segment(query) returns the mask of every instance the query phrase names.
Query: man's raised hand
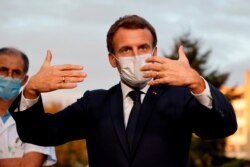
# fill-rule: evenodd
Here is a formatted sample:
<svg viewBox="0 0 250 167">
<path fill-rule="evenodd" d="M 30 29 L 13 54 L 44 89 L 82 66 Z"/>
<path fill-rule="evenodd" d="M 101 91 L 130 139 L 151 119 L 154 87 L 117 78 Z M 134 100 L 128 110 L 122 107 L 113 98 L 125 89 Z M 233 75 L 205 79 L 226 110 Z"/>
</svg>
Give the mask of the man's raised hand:
<svg viewBox="0 0 250 167">
<path fill-rule="evenodd" d="M 33 99 L 38 97 L 42 92 L 48 92 L 60 89 L 71 89 L 76 87 L 78 82 L 83 82 L 87 75 L 87 74 L 83 72 L 83 66 L 81 65 L 70 64 L 56 65 L 51 65 L 52 55 L 50 50 L 48 50 L 47 53 L 46 57 L 40 69 L 36 74 L 31 77 L 24 90 L 24 96 L 29 99 Z"/>
</svg>

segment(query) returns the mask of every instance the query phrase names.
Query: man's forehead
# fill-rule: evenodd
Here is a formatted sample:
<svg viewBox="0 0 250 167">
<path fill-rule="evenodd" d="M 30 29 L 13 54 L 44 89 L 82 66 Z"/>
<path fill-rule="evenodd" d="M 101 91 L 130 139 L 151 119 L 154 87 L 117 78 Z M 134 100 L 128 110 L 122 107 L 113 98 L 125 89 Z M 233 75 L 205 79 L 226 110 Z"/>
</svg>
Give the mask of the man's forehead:
<svg viewBox="0 0 250 167">
<path fill-rule="evenodd" d="M 8 54 L 0 54 L 0 67 L 4 67 L 16 69 L 23 69 L 24 67 L 24 62 L 21 56 L 22 55 Z"/>
</svg>

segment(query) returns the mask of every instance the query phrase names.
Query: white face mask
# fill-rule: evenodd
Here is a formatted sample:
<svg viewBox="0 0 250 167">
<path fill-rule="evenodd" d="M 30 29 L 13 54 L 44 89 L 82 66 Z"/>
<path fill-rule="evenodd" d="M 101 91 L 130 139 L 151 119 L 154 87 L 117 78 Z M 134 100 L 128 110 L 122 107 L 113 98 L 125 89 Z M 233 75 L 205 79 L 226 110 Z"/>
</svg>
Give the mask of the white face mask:
<svg viewBox="0 0 250 167">
<path fill-rule="evenodd" d="M 144 73 L 140 70 L 146 63 L 146 59 L 152 56 L 150 53 L 149 54 L 139 55 L 140 56 L 126 57 L 120 57 L 118 58 L 114 57 L 118 60 L 120 67 L 120 74 L 121 80 L 130 86 L 134 88 L 142 88 L 146 86 L 147 82 L 151 80 L 153 78 L 144 78 L 143 75 Z"/>
</svg>

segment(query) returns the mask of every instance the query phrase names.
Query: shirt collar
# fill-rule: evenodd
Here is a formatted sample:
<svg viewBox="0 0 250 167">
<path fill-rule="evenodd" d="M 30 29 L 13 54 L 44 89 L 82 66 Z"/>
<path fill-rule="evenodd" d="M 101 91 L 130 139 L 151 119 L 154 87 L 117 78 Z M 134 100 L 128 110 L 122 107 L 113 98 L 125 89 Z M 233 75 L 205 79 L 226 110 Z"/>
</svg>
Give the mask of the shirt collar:
<svg viewBox="0 0 250 167">
<path fill-rule="evenodd" d="M 1 118 L 4 124 L 10 117 L 11 115 L 8 110 L 5 115 L 1 116 Z"/>
<path fill-rule="evenodd" d="M 128 86 L 124 83 L 121 81 L 121 90 L 122 88 L 123 99 L 125 99 L 128 95 L 129 92 L 134 90 L 132 88 Z M 146 93 L 150 86 L 148 85 L 147 85 L 141 89 L 140 90 L 143 94 L 147 94 Z"/>
</svg>

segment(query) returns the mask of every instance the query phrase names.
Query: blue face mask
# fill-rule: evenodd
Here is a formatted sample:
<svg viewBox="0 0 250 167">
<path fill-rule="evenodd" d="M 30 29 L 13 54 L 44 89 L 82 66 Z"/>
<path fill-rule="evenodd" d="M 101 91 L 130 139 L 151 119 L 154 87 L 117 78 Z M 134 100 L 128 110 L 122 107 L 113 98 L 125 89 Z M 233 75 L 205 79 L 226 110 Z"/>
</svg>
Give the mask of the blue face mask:
<svg viewBox="0 0 250 167">
<path fill-rule="evenodd" d="M 18 95 L 19 91 L 21 87 L 21 80 L 19 79 L 15 79 L 8 77 L 0 77 L 0 98 L 7 100 L 10 100 L 11 99 L 17 95 Z"/>
</svg>

